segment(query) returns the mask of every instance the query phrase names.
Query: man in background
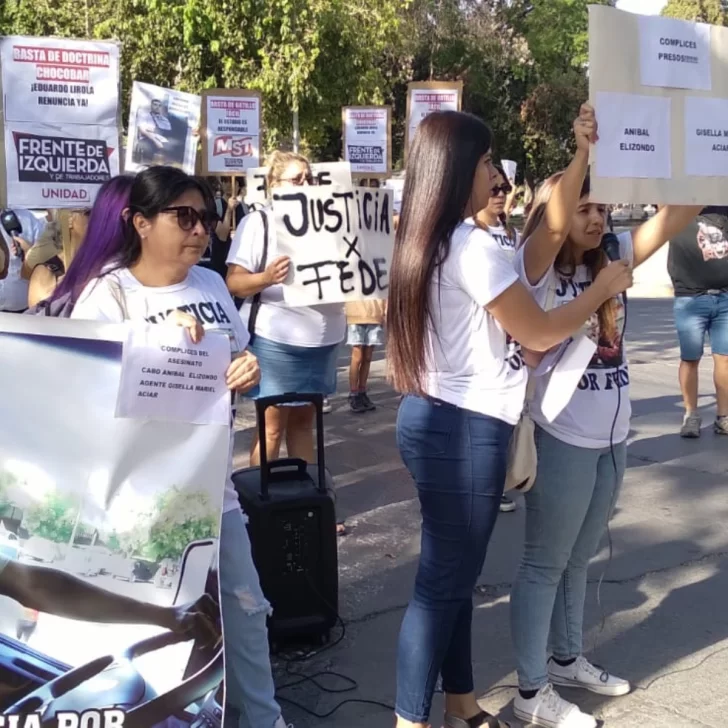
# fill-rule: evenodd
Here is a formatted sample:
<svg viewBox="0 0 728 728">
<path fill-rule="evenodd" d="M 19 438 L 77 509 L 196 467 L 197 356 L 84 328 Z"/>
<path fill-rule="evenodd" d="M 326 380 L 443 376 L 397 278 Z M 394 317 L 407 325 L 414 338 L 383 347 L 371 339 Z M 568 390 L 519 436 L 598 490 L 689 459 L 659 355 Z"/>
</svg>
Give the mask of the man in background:
<svg viewBox="0 0 728 728">
<path fill-rule="evenodd" d="M 28 308 L 28 281 L 29 273 L 24 270 L 25 256 L 36 242 L 45 228 L 45 224 L 30 211 L 19 208 L 12 209 L 22 229 L 9 234 L 3 225 L 0 225 L 0 278 L 0 312 L 21 313 Z M 7 263 L 3 265 L 3 257 L 7 257 Z M 3 268 L 6 272 L 3 277 Z"/>
</svg>

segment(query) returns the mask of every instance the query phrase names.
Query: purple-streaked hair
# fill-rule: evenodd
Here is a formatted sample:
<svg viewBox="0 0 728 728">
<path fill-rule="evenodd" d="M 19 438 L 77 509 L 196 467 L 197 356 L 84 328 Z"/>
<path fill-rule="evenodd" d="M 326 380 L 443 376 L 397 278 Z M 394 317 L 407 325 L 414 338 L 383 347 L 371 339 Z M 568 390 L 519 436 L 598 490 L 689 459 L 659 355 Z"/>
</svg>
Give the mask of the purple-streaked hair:
<svg viewBox="0 0 728 728">
<path fill-rule="evenodd" d="M 48 300 L 52 301 L 70 293 L 71 301 L 75 303 L 88 283 L 95 278 L 99 277 L 103 269 L 121 255 L 126 233 L 126 225 L 122 215 L 129 206 L 130 191 L 134 181 L 134 176 L 120 175 L 109 180 L 100 188 L 90 214 L 86 233 L 83 241 L 63 278 Z"/>
</svg>

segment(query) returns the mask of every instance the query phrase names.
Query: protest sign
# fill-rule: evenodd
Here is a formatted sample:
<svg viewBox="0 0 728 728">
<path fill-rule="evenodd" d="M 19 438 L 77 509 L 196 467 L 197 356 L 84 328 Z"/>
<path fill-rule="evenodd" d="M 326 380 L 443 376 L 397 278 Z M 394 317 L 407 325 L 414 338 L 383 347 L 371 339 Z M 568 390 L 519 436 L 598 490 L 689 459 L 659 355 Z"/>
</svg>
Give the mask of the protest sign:
<svg viewBox="0 0 728 728">
<path fill-rule="evenodd" d="M 461 111 L 463 85 L 462 81 L 455 82 L 433 81 L 426 82 L 412 82 L 408 84 L 405 136 L 405 153 L 415 136 L 416 129 L 424 118 L 435 111 Z"/>
<path fill-rule="evenodd" d="M 230 427 L 114 418 L 126 326 L 0 314 L 0 365 L 8 383 L 0 398 L 0 421 L 8 424 L 0 441 L 0 680 L 4 697 L 2 717 L 19 728 L 48 725 L 70 728 L 127 728 L 160 725 L 190 725 L 204 713 L 223 715 L 219 687 L 224 676 L 216 566 L 217 543 L 230 437 Z"/>
<path fill-rule="evenodd" d="M 125 172 L 138 172 L 151 166 L 166 165 L 180 168 L 189 174 L 195 174 L 201 107 L 201 100 L 199 96 L 135 81 L 132 90 L 129 123 L 129 137 L 125 167 Z"/>
<path fill-rule="evenodd" d="M 328 186 L 333 185 L 341 188 L 352 189 L 352 172 L 351 165 L 347 162 L 328 162 L 311 164 L 311 168 L 314 179 L 314 184 L 318 186 Z M 247 204 L 267 204 L 267 185 L 266 180 L 268 172 L 268 167 L 261 167 L 246 170 L 246 196 L 245 200 Z"/>
<path fill-rule="evenodd" d="M 516 178 L 517 164 L 515 161 L 503 159 L 502 162 L 502 166 L 507 178 L 511 183 L 515 183 Z"/>
<path fill-rule="evenodd" d="M 91 205 L 101 184 L 119 172 L 118 96 L 119 86 L 119 45 L 114 43 L 12 36 L 0 38 L 0 61 L 2 83 L 4 164 L 2 204 L 34 208 L 86 207 Z"/>
<path fill-rule="evenodd" d="M 370 178 L 386 177 L 391 172 L 391 107 L 343 107 L 342 112 L 343 142 L 343 158 L 351 164 L 352 175 Z"/>
<path fill-rule="evenodd" d="M 728 28 L 691 23 L 670 18 L 640 16 L 603 6 L 589 6 L 589 57 L 590 99 L 595 108 L 599 129 L 599 139 L 592 149 L 592 199 L 603 203 L 724 204 L 728 193 L 728 63 Z M 620 53 L 614 53 L 614 38 L 620 38 Z"/>
<path fill-rule="evenodd" d="M 328 303 L 387 298 L 394 238 L 392 218 L 393 192 L 387 189 L 358 188 L 346 190 L 332 186 L 326 187 L 303 187 L 292 190 L 273 191 L 273 209 L 279 254 L 291 257 L 289 277 L 283 288 L 284 300 L 290 306 L 307 306 Z"/>
<path fill-rule="evenodd" d="M 260 167 L 261 96 L 259 92 L 239 89 L 217 89 L 204 91 L 202 98 L 202 150 L 203 174 L 208 175 L 224 174 L 232 175 L 244 173 L 246 169 Z"/>
</svg>

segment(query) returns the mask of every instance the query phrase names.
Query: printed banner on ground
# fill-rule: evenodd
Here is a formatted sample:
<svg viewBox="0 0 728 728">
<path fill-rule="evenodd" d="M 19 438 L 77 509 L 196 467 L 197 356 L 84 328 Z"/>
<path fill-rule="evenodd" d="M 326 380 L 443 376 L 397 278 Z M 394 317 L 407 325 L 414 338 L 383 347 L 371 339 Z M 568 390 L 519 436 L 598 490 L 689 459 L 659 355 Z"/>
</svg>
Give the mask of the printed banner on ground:
<svg viewBox="0 0 728 728">
<path fill-rule="evenodd" d="M 393 191 L 388 189 L 359 188 L 344 190 L 331 186 L 298 188 L 294 191 L 273 191 L 273 206 L 279 254 L 291 257 L 289 277 L 283 289 L 285 302 L 293 307 L 370 299 L 387 298 L 390 267 L 394 242 L 393 219 Z"/>
<path fill-rule="evenodd" d="M 207 714 L 222 722 L 221 686 L 224 674 L 217 579 L 217 543 L 230 436 L 229 427 L 114 418 L 126 330 L 125 326 L 0 314 L 0 366 L 11 387 L 4 387 L 0 402 L 0 421 L 6 423 L 0 443 L 0 676 L 4 698 L 2 716 L 21 715 L 2 724 L 26 728 L 56 725 L 68 728 L 126 728 L 190 725 Z"/>
<path fill-rule="evenodd" d="M 344 159 L 350 163 L 352 174 L 371 177 L 387 176 L 391 169 L 391 108 L 386 107 L 344 107 L 342 111 Z"/>
<path fill-rule="evenodd" d="M 6 121 L 39 123 L 100 125 L 116 127 L 118 118 L 119 46 L 114 43 L 48 38 L 10 36 L 0 38 L 0 62 Z"/>
<path fill-rule="evenodd" d="M 203 175 L 225 174 L 230 175 L 244 174 L 246 169 L 260 167 L 261 98 L 258 91 L 216 89 L 203 92 L 202 101 L 202 145 Z"/>
<path fill-rule="evenodd" d="M 408 85 L 406 122 L 405 135 L 405 149 L 406 151 L 414 138 L 417 128 L 424 118 L 436 111 L 461 111 L 463 82 L 452 82 L 432 81 L 430 82 L 413 82 Z"/>
<path fill-rule="evenodd" d="M 728 76 L 728 28 L 659 17 L 641 16 L 604 6 L 589 6 L 589 63 L 590 99 L 595 108 L 599 129 L 599 139 L 592 149 L 592 199 L 604 203 L 723 205 L 728 197 Z M 614 54 L 614 38 L 620 38 L 620 53 Z"/>
<path fill-rule="evenodd" d="M 352 168 L 348 162 L 329 162 L 325 163 L 312 163 L 311 168 L 315 185 L 324 187 L 333 185 L 340 188 L 351 189 L 353 185 L 352 180 Z M 257 204 L 264 205 L 267 201 L 267 177 L 268 167 L 260 167 L 246 170 L 246 196 L 245 200 L 248 205 Z"/>
<path fill-rule="evenodd" d="M 127 153 L 125 163 L 125 172 L 138 172 L 155 165 L 168 165 L 182 169 L 189 174 L 194 174 L 199 134 L 201 101 L 199 96 L 135 81 L 133 85 L 130 110 Z"/>
<path fill-rule="evenodd" d="M 82 208 L 91 206 L 100 185 L 119 173 L 119 140 L 116 127 L 22 123 L 6 123 L 4 136 L 8 199 L 11 205 L 29 208 Z"/>
</svg>

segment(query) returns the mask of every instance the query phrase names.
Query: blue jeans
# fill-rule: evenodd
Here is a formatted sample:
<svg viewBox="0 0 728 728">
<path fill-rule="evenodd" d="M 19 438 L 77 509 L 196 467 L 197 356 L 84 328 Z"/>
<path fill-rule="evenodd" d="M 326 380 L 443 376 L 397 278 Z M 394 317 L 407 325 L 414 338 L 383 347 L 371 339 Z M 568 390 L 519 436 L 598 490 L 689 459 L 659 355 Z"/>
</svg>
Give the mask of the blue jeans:
<svg viewBox="0 0 728 728">
<path fill-rule="evenodd" d="M 427 722 L 432 698 L 439 674 L 446 693 L 463 695 L 473 691 L 471 646 L 472 594 L 483 565 L 489 540 L 497 517 L 505 481 L 507 450 L 513 427 L 507 423 L 435 400 L 407 396 L 400 406 L 397 423 L 397 440 L 402 459 L 416 483 L 422 514 L 421 549 L 413 596 L 405 615 L 399 636 L 396 712 L 400 717 L 413 722 Z"/>
<path fill-rule="evenodd" d="M 225 728 L 273 728 L 282 713 L 275 699 L 275 689 L 271 669 L 266 621 L 272 610 L 262 592 L 257 571 L 253 562 L 245 515 L 239 509 L 223 513 L 220 543 L 219 570 L 225 658 L 226 690 Z"/>
<path fill-rule="evenodd" d="M 674 316 L 680 347 L 681 361 L 699 361 L 703 354 L 706 333 L 709 335 L 712 353 L 718 355 L 728 355 L 728 293 L 720 292 L 693 296 L 676 296 L 674 300 Z"/>
<path fill-rule="evenodd" d="M 622 442 L 614 447 L 614 460 L 610 448 L 590 449 L 566 444 L 537 427 L 538 472 L 533 488 L 526 495 L 526 530 L 524 554 L 511 595 L 511 624 L 520 688 L 524 690 L 538 690 L 548 682 L 548 646 L 555 658 L 566 660 L 582 655 L 582 631 L 588 564 L 598 548 L 619 493 L 626 464 L 626 444 Z"/>
</svg>

